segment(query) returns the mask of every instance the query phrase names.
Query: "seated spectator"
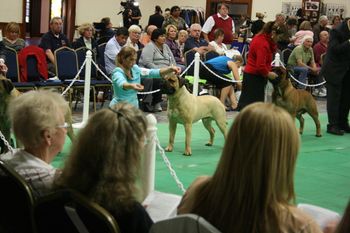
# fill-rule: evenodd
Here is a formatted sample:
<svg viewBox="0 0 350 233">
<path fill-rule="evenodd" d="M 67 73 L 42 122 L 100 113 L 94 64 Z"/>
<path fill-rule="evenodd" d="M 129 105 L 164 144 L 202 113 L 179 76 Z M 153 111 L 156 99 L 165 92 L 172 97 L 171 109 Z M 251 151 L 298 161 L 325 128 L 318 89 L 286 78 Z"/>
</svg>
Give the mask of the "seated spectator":
<svg viewBox="0 0 350 233">
<path fill-rule="evenodd" d="M 123 46 L 128 46 L 132 47 L 137 51 L 143 48 L 145 46 L 139 41 L 141 34 L 141 28 L 137 25 L 131 25 L 128 30 L 129 34 L 129 36 L 127 40 L 125 45 Z"/>
<path fill-rule="evenodd" d="M 338 15 L 334 15 L 332 21 L 332 29 L 336 28 L 342 21 L 341 17 Z"/>
<path fill-rule="evenodd" d="M 161 14 L 163 13 L 160 6 L 158 5 L 156 5 L 155 8 L 155 12 L 154 14 L 149 16 L 148 26 L 149 25 L 154 25 L 158 28 L 161 28 L 164 20 L 164 16 Z"/>
<path fill-rule="evenodd" d="M 303 39 L 305 36 L 309 36 L 314 37 L 314 32 L 313 34 L 312 29 L 310 21 L 306 21 L 306 20 L 302 22 L 299 27 L 299 31 L 296 32 L 294 36 L 294 46 L 297 46 L 302 44 Z"/>
<path fill-rule="evenodd" d="M 188 26 L 185 21 L 182 17 L 180 17 L 181 10 L 179 6 L 172 6 L 170 10 L 170 16 L 165 18 L 163 22 L 162 28 L 165 29 L 169 24 L 176 26 L 177 29 L 180 30 L 187 29 L 188 27 Z"/>
<path fill-rule="evenodd" d="M 146 33 L 143 33 L 142 37 L 141 37 L 140 41 L 144 46 L 148 44 L 151 40 L 151 36 L 153 31 L 158 28 L 154 25 L 148 25 L 146 29 Z"/>
<path fill-rule="evenodd" d="M 253 35 L 253 36 L 261 31 L 265 23 L 263 20 L 263 18 L 266 16 L 262 13 L 258 12 L 257 11 L 256 16 L 258 19 L 252 22 L 251 28 L 251 32 Z"/>
<path fill-rule="evenodd" d="M 297 27 L 298 21 L 296 17 L 290 16 L 292 17 L 289 17 L 287 21 L 286 20 L 286 24 L 288 29 L 289 39 L 290 37 L 290 42 L 294 42 L 296 31 L 297 33 Z"/>
<path fill-rule="evenodd" d="M 141 57 L 139 61 L 139 65 L 142 67 L 149 68 L 159 68 L 166 67 L 171 65 L 175 65 L 176 63 L 175 59 L 169 47 L 165 42 L 166 41 L 165 30 L 161 29 L 155 29 L 152 33 L 151 39 L 152 41 L 145 46 L 142 51 Z"/>
<path fill-rule="evenodd" d="M 19 24 L 14 22 L 9 22 L 11 23 L 8 23 L 5 29 L 5 36 L 7 36 L 3 38 L 3 41 L 4 45 L 14 49 L 18 52 L 19 51 L 23 48 L 25 47 L 25 41 L 21 38 L 20 37 L 20 29 Z"/>
<path fill-rule="evenodd" d="M 217 228 L 220 232 L 245 232 L 250 233 L 257 232 L 262 233 L 281 232 L 298 233 L 302 232 L 313 233 L 321 233 L 320 229 L 313 219 L 292 204 L 295 200 L 294 185 L 294 172 L 299 146 L 299 135 L 290 114 L 281 108 L 269 103 L 255 103 L 248 106 L 236 117 L 230 130 L 222 154 L 216 170 L 212 177 L 198 177 L 187 190 L 178 207 L 178 214 L 193 213 L 203 217 Z M 253 144 L 250 139 L 254 138 Z"/>
<path fill-rule="evenodd" d="M 177 38 L 176 42 L 178 45 L 180 50 L 181 56 L 184 56 L 184 46 L 186 41 L 188 37 L 188 32 L 185 30 L 180 30 L 178 33 L 178 40 Z"/>
<path fill-rule="evenodd" d="M 239 55 L 232 58 L 225 56 L 220 56 L 216 57 L 204 62 L 207 67 L 216 74 L 226 79 L 231 79 L 227 76 L 232 74 L 232 76 L 236 81 L 240 81 L 240 78 L 238 70 L 243 63 L 243 58 Z M 208 69 L 201 65 L 199 75 L 201 78 L 206 79 L 209 83 L 214 84 L 217 88 L 221 89 L 220 94 L 220 100 L 226 108 L 227 111 L 233 110 L 237 108 L 238 103 L 234 92 L 233 83 L 221 79 L 212 74 Z M 225 103 L 227 98 L 229 99 L 231 106 L 227 108 Z M 241 89 L 241 82 L 236 83 L 237 88 Z"/>
<path fill-rule="evenodd" d="M 12 124 L 12 128 L 16 138 L 23 144 L 24 148 L 18 150 L 8 158 L 4 158 L 8 164 L 14 168 L 32 187 L 35 195 L 40 196 L 50 191 L 52 187 L 52 184 L 57 172 L 55 168 L 50 164 L 55 157 L 62 149 L 65 141 L 68 125 L 65 121 L 65 115 L 69 108 L 68 104 L 60 94 L 45 90 L 27 92 L 12 100 L 9 105 L 9 114 Z"/>
<path fill-rule="evenodd" d="M 328 23 L 328 19 L 326 15 L 321 15 L 319 18 L 319 19 L 318 23 L 313 26 L 312 30 L 314 34 L 314 44 L 318 42 L 319 40 L 319 35 L 321 31 L 325 31 L 329 32 L 331 30 L 327 27 Z"/>
<path fill-rule="evenodd" d="M 123 27 L 117 30 L 115 35 L 107 42 L 105 49 L 104 55 L 105 63 L 105 67 L 107 75 L 110 75 L 112 72 L 116 67 L 115 61 L 118 53 L 125 44 L 127 40 L 129 34 L 127 29 Z"/>
<path fill-rule="evenodd" d="M 81 36 L 77 40 L 72 43 L 72 47 L 75 49 L 82 48 L 80 47 L 85 47 L 89 49 L 97 56 L 98 49 L 97 48 L 98 46 L 96 41 L 93 37 L 94 33 L 95 35 L 95 30 L 91 23 L 85 23 L 81 25 L 80 25 L 77 30 Z"/>
<path fill-rule="evenodd" d="M 110 18 L 108 17 L 106 17 L 101 19 L 101 23 L 105 26 L 101 29 L 100 34 L 99 38 L 100 36 L 100 38 L 104 37 L 111 38 L 115 35 L 115 31 L 112 29 L 113 25 Z"/>
<path fill-rule="evenodd" d="M 168 25 L 166 28 L 166 33 L 167 37 L 166 39 L 166 43 L 170 49 L 175 59 L 177 65 L 181 66 L 182 69 L 186 68 L 184 67 L 185 61 L 184 63 L 184 58 L 181 54 L 180 49 L 178 43 L 176 43 L 177 33 L 177 28 L 173 25 Z"/>
<path fill-rule="evenodd" d="M 86 126 L 81 130 L 76 142 L 73 146 L 71 153 L 66 162 L 61 175 L 55 182 L 55 189 L 72 189 L 80 193 L 85 196 L 90 200 L 100 205 L 112 214 L 117 221 L 121 232 L 126 233 L 148 233 L 150 228 L 153 223 L 150 217 L 141 204 L 137 200 L 138 195 L 136 185 L 137 178 L 139 177 L 141 155 L 144 148 L 147 128 L 147 122 L 142 112 L 127 103 L 121 103 L 111 107 L 99 110 L 90 117 Z"/>
<path fill-rule="evenodd" d="M 39 46 L 40 47 L 45 51 L 48 63 L 48 70 L 50 74 L 50 76 L 54 75 L 56 71 L 55 68 L 55 63 L 54 54 L 55 50 L 64 46 L 70 46 L 70 44 L 67 37 L 62 32 L 63 22 L 61 18 L 59 17 L 55 17 L 51 19 L 50 24 L 50 31 L 44 34 L 41 39 Z"/>
<path fill-rule="evenodd" d="M 319 39 L 320 37 L 320 41 L 314 45 L 313 49 L 315 62 L 317 66 L 317 67 L 321 67 L 323 62 L 322 56 L 326 54 L 327 49 L 329 40 L 329 33 L 326 31 L 321 31 L 320 34 Z M 320 87 L 314 89 L 312 94 L 315 96 L 320 97 L 325 97 L 326 95 L 326 89 L 324 86 L 320 86 Z M 318 80 L 319 82 L 323 82 L 324 81 L 322 77 L 318 76 Z"/>
<path fill-rule="evenodd" d="M 196 24 L 192 24 L 190 28 L 190 35 L 188 39 L 186 40 L 184 48 L 184 53 L 185 53 L 190 50 L 197 52 L 202 55 L 202 54 L 213 49 L 210 45 L 209 47 L 207 41 L 201 38 L 200 39 L 201 31 L 201 27 L 199 24 L 195 23 Z"/>
<path fill-rule="evenodd" d="M 214 51 L 221 55 L 225 55 L 225 52 L 228 50 L 226 46 L 223 42 L 224 36 L 224 30 L 220 28 L 217 28 L 214 32 L 214 40 L 208 43 L 214 48 Z"/>
<path fill-rule="evenodd" d="M 155 81 L 169 73 L 174 72 L 180 72 L 177 68 L 173 66 L 160 69 L 150 69 L 140 68 L 136 63 L 137 55 L 136 50 L 131 47 L 127 46 L 128 47 L 123 47 L 117 56 L 116 62 L 118 66 L 112 73 L 112 77 L 114 93 L 112 101 L 110 102 L 110 106 L 120 102 L 126 102 L 139 108 L 139 104 L 137 96 L 137 92 L 144 90 L 149 91 L 155 89 L 154 84 L 152 81 L 155 77 Z M 143 97 L 143 104 L 148 104 L 149 109 L 145 109 L 150 111 L 154 109 L 151 106 L 155 105 L 161 101 L 161 93 L 157 92 L 152 95 L 147 95 Z M 144 85 L 141 85 L 141 80 L 142 80 Z M 159 89 L 159 82 L 158 87 Z"/>
<path fill-rule="evenodd" d="M 288 60 L 288 66 L 291 67 L 296 75 L 296 78 L 302 83 L 307 84 L 308 82 L 308 74 L 312 73 L 316 75 L 317 74 L 319 73 L 319 69 L 316 65 L 314 58 L 313 50 L 312 49 L 313 37 L 309 36 L 305 36 L 302 42 L 302 44 L 294 48 Z M 301 89 L 306 89 L 306 85 L 298 84 L 298 88 Z"/>
</svg>

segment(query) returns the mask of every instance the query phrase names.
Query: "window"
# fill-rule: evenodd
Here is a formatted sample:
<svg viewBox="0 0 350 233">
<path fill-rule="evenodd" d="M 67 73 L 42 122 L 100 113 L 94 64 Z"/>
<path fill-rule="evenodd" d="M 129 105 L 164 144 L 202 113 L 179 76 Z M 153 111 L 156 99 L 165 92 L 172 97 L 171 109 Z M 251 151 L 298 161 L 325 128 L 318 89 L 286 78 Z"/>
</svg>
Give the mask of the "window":
<svg viewBox="0 0 350 233">
<path fill-rule="evenodd" d="M 62 0 L 51 0 L 51 18 L 50 16 L 51 20 L 53 17 L 61 17 L 62 15 Z"/>
</svg>

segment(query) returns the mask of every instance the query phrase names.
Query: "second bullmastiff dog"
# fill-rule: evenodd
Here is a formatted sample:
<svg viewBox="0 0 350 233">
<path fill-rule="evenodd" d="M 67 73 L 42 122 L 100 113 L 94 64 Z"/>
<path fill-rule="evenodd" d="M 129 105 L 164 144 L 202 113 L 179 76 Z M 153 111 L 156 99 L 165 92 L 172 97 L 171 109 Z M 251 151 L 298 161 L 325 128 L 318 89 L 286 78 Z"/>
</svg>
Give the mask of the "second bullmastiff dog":
<svg viewBox="0 0 350 233">
<path fill-rule="evenodd" d="M 283 108 L 289 112 L 293 118 L 297 118 L 300 124 L 299 133 L 302 134 L 304 127 L 304 119 L 301 115 L 307 112 L 312 118 L 316 126 L 316 137 L 322 137 L 320 123 L 318 115 L 317 105 L 312 95 L 308 91 L 300 89 L 295 89 L 292 84 L 288 76 L 287 70 L 283 68 L 279 67 L 273 70 L 278 74 L 278 78 L 274 80 L 270 80 L 273 84 L 274 89 L 272 95 L 272 100 L 274 104 Z"/>
<path fill-rule="evenodd" d="M 218 98 L 209 95 L 203 96 L 195 96 L 189 93 L 185 85 L 185 79 L 180 78 L 173 74 L 166 77 L 162 83 L 162 91 L 168 95 L 168 109 L 169 131 L 169 142 L 166 151 L 172 151 L 173 149 L 177 123 L 183 124 L 185 128 L 185 150 L 184 155 L 189 156 L 192 154 L 191 148 L 192 124 L 197 121 L 202 120 L 203 124 L 210 134 L 210 139 L 206 145 L 210 147 L 213 143 L 215 132 L 214 128 L 210 125 L 213 119 L 226 139 L 226 113 L 225 108 Z"/>
</svg>

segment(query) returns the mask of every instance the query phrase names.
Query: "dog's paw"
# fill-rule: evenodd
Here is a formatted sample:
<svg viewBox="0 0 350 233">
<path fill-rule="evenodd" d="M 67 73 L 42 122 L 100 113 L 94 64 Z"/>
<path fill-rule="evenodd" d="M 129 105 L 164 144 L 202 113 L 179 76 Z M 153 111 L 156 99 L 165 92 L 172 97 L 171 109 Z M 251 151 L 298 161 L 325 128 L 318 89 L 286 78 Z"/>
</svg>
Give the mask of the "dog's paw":
<svg viewBox="0 0 350 233">
<path fill-rule="evenodd" d="M 322 137 L 322 134 L 317 134 L 314 136 L 318 137 Z"/>
<path fill-rule="evenodd" d="M 172 152 L 173 151 L 173 147 L 171 146 L 167 146 L 165 149 L 166 152 Z"/>
<path fill-rule="evenodd" d="M 204 145 L 206 146 L 212 146 L 213 144 L 209 142 Z"/>
<path fill-rule="evenodd" d="M 183 155 L 186 156 L 191 156 L 192 155 L 191 152 L 184 152 Z"/>
</svg>

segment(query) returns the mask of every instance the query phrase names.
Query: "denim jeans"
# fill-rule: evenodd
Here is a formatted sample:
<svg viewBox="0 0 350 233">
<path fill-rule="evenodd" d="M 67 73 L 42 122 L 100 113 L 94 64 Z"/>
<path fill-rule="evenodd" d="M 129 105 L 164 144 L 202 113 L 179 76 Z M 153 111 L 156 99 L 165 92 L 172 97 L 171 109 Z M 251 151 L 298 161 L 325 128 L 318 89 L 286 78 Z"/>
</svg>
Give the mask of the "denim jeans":
<svg viewBox="0 0 350 233">
<path fill-rule="evenodd" d="M 308 67 L 302 67 L 296 66 L 292 68 L 294 69 L 293 70 L 297 77 L 295 77 L 296 79 L 305 84 L 307 84 L 307 78 L 308 80 L 307 74 L 308 76 L 309 71 Z M 298 83 L 297 87 L 299 88 L 297 89 L 306 89 L 306 86 L 303 85 Z"/>
</svg>

